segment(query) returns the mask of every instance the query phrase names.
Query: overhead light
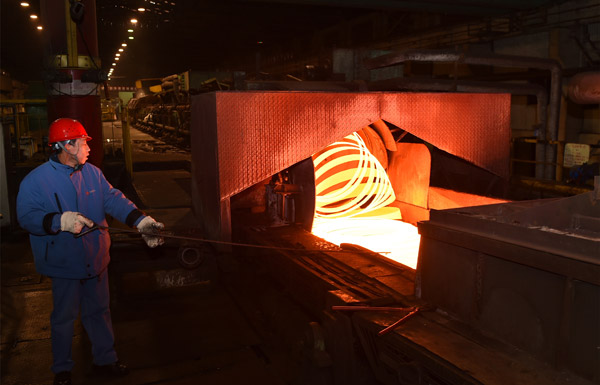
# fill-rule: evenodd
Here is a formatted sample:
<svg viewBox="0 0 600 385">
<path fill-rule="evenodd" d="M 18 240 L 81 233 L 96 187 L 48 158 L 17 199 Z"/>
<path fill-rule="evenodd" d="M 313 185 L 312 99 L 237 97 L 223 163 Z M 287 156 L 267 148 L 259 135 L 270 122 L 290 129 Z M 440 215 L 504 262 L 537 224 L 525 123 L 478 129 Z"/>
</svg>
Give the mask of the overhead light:
<svg viewBox="0 0 600 385">
<path fill-rule="evenodd" d="M 23 7 L 28 7 L 31 5 L 27 2 L 22 2 L 19 4 Z"/>
<path fill-rule="evenodd" d="M 40 25 L 39 24 L 36 28 L 39 30 L 42 30 L 44 28 Z"/>
<path fill-rule="evenodd" d="M 118 53 L 115 53 L 117 54 L 114 56 L 118 57 L 122 54 Z"/>
<path fill-rule="evenodd" d="M 133 18 L 129 21 L 133 24 L 135 24 L 139 21 L 137 19 Z"/>
<path fill-rule="evenodd" d="M 116 63 L 114 62 L 113 61 L 112 66 L 116 66 Z"/>
<path fill-rule="evenodd" d="M 146 9 L 141 7 L 137 9 L 139 12 L 145 12 Z"/>
<path fill-rule="evenodd" d="M 121 59 L 119 57 L 114 57 L 116 58 L 113 60 L 117 61 Z"/>
<path fill-rule="evenodd" d="M 131 40 L 132 40 L 135 38 L 132 36 L 127 37 Z"/>
<path fill-rule="evenodd" d="M 128 45 L 126 43 L 122 43 L 121 45 L 122 47 L 126 47 Z"/>
<path fill-rule="evenodd" d="M 117 51 L 122 52 L 125 50 L 123 48 L 118 48 L 120 49 Z"/>
<path fill-rule="evenodd" d="M 32 19 L 38 19 L 38 16 L 34 14 L 31 14 L 30 17 Z"/>
<path fill-rule="evenodd" d="M 128 29 L 127 32 L 132 33 L 135 31 L 132 29 Z"/>
</svg>

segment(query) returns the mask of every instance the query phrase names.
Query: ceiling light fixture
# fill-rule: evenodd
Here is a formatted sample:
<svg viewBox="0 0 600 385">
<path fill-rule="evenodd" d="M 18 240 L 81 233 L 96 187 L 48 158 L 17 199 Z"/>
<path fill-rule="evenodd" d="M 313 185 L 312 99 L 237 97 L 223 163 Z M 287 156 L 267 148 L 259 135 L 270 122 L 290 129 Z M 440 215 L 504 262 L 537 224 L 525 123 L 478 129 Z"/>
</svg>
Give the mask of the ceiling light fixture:
<svg viewBox="0 0 600 385">
<path fill-rule="evenodd" d="M 28 7 L 31 5 L 27 2 L 22 2 L 19 4 L 23 7 Z"/>
<path fill-rule="evenodd" d="M 129 21 L 133 24 L 135 24 L 139 21 L 137 19 L 133 18 Z"/>
<path fill-rule="evenodd" d="M 122 47 L 126 47 L 128 45 L 126 43 L 122 43 L 121 45 Z"/>
<path fill-rule="evenodd" d="M 38 16 L 34 14 L 31 14 L 30 17 L 32 19 L 38 19 Z"/>
<path fill-rule="evenodd" d="M 116 63 L 114 62 L 113 61 L 112 66 L 116 66 Z"/>
<path fill-rule="evenodd" d="M 113 60 L 117 61 L 121 59 L 119 57 L 114 57 L 116 58 Z"/>
<path fill-rule="evenodd" d="M 118 48 L 120 49 L 117 51 L 122 52 L 125 50 L 123 48 Z"/>
<path fill-rule="evenodd" d="M 135 31 L 132 29 L 128 29 L 127 32 L 132 33 Z"/>
<path fill-rule="evenodd" d="M 131 40 L 132 40 L 135 38 L 132 36 L 127 37 Z"/>
<path fill-rule="evenodd" d="M 120 57 L 121 54 L 120 53 L 116 53 L 115 57 L 116 55 L 116 57 Z"/>
<path fill-rule="evenodd" d="M 42 30 L 44 28 L 40 25 L 38 25 L 37 28 L 38 30 Z"/>
<path fill-rule="evenodd" d="M 139 12 L 145 12 L 146 9 L 141 7 L 137 9 Z"/>
</svg>

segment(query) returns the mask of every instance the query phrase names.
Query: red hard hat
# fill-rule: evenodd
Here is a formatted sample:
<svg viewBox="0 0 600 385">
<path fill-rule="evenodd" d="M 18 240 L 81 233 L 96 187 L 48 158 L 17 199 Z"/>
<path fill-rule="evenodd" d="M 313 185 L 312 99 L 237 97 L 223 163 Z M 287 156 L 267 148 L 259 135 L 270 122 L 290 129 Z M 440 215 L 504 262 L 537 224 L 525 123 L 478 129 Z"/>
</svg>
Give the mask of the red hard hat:
<svg viewBox="0 0 600 385">
<path fill-rule="evenodd" d="M 74 119 L 68 118 L 59 118 L 52 123 L 49 128 L 49 136 L 48 140 L 49 144 L 80 138 L 91 139 L 87 134 L 86 130 L 80 122 Z"/>
</svg>

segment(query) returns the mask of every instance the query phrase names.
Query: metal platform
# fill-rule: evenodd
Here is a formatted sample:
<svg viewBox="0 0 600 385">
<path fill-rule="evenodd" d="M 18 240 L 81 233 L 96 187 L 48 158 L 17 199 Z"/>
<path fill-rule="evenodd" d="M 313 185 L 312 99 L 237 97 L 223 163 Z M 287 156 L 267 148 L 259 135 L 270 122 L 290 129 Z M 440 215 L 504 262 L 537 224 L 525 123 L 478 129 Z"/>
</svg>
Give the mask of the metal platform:
<svg viewBox="0 0 600 385">
<path fill-rule="evenodd" d="M 418 224 L 422 237 L 416 290 L 422 299 L 435 305 L 474 328 L 482 330 L 525 351 L 553 368 L 564 368 L 595 383 L 600 383 L 600 327 L 600 203 L 596 191 L 568 198 L 510 203 L 431 212 L 431 220 Z"/>
</svg>

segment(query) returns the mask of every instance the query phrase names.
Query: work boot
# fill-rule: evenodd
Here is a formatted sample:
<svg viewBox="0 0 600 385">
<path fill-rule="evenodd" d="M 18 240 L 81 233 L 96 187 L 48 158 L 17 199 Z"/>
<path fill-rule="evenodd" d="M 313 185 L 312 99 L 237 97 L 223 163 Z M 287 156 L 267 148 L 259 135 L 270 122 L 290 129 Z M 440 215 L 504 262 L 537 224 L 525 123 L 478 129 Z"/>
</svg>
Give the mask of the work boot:
<svg viewBox="0 0 600 385">
<path fill-rule="evenodd" d="M 71 372 L 67 371 L 63 371 L 56 374 L 55 375 L 53 385 L 70 385 L 72 384 L 71 377 Z"/>
<path fill-rule="evenodd" d="M 129 370 L 127 366 L 119 361 L 106 365 L 93 365 L 93 371 L 97 374 L 101 375 L 105 375 L 115 377 L 125 376 L 125 375 L 129 374 Z"/>
</svg>

